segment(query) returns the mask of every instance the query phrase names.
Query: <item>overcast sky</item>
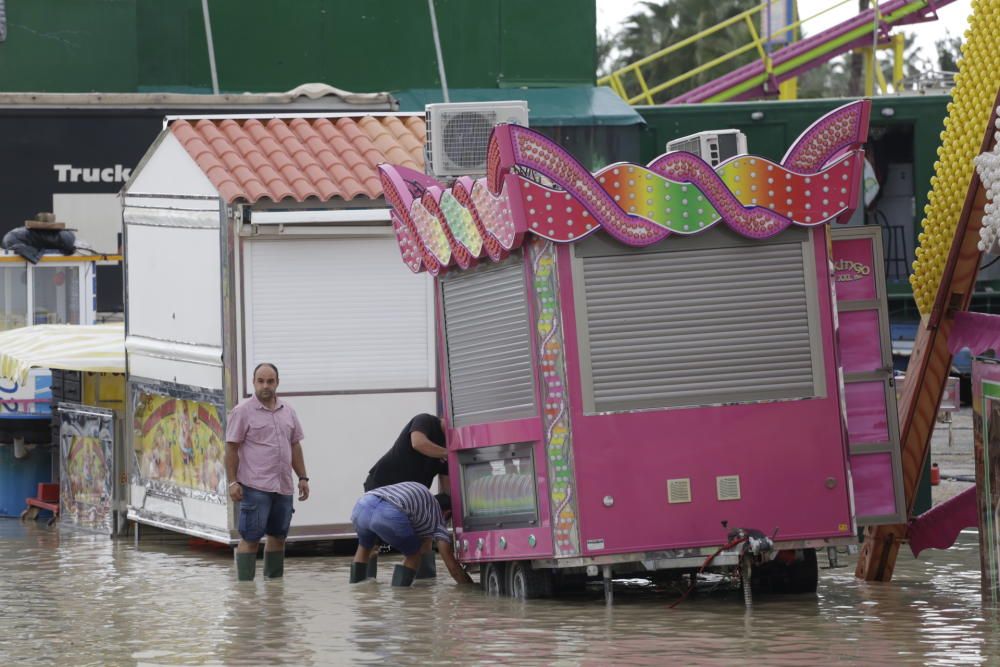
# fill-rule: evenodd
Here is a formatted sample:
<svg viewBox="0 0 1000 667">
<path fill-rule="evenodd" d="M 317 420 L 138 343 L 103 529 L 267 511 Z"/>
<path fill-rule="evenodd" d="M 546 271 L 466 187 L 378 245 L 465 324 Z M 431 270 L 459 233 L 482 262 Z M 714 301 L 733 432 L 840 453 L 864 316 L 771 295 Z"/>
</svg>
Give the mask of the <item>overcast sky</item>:
<svg viewBox="0 0 1000 667">
<path fill-rule="evenodd" d="M 960 36 L 964 33 L 971 10 L 971 0 L 956 0 L 939 9 L 939 20 L 905 27 L 904 31 L 915 33 L 924 58 L 931 58 L 935 52 L 934 47 L 935 40 L 942 38 L 946 30 L 953 36 Z M 816 33 L 850 17 L 856 13 L 858 3 L 854 0 L 844 3 L 839 0 L 798 0 L 799 16 L 804 19 L 815 15 L 823 10 L 839 3 L 840 6 L 806 24 L 804 29 L 807 35 Z M 639 3 L 628 0 L 597 0 L 597 26 L 600 33 L 607 29 L 618 30 L 624 19 L 639 8 Z"/>
</svg>

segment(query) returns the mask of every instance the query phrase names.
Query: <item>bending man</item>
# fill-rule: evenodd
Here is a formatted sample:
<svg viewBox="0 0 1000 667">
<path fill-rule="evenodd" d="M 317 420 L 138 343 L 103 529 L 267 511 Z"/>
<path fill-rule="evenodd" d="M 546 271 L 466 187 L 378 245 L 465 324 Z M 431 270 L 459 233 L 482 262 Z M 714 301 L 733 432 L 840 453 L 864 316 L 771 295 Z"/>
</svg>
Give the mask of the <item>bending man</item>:
<svg viewBox="0 0 1000 667">
<path fill-rule="evenodd" d="M 366 579 L 370 557 L 379 542 L 390 545 L 404 555 L 404 562 L 394 568 L 392 586 L 408 586 L 412 584 L 423 553 L 429 552 L 432 541 L 437 541 L 438 550 L 451 576 L 458 583 L 473 583 L 470 577 L 455 559 L 445 521 L 445 512 L 450 512 L 450 497 L 445 494 L 432 495 L 425 485 L 414 482 L 405 482 L 377 488 L 363 495 L 357 502 L 352 513 L 352 522 L 358 537 L 359 545 L 351 568 L 350 583 L 356 583 Z"/>
</svg>

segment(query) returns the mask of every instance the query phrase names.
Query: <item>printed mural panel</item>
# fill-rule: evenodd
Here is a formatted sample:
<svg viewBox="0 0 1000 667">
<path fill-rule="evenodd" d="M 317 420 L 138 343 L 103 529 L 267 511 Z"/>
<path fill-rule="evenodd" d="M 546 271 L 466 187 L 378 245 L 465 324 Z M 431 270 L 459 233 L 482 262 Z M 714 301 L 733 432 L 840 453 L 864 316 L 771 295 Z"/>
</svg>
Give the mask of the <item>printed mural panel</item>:
<svg viewBox="0 0 1000 667">
<path fill-rule="evenodd" d="M 995 604 L 1000 600 L 1000 364 L 977 359 L 973 366 L 973 398 L 977 496 L 983 598 Z"/>
<path fill-rule="evenodd" d="M 173 489 L 185 495 L 224 496 L 226 489 L 224 458 L 225 441 L 219 407 L 212 404 L 146 391 L 133 393 L 133 443 L 138 463 L 138 477 L 147 484 L 164 490 Z"/>
<path fill-rule="evenodd" d="M 115 429 L 113 412 L 79 405 L 62 404 L 59 408 L 60 414 L 59 446 L 60 454 L 60 520 L 109 535 L 114 533 L 113 508 L 113 488 L 115 475 L 114 456 Z"/>
<path fill-rule="evenodd" d="M 221 393 L 167 382 L 131 381 L 129 385 L 129 422 L 126 429 L 131 443 L 129 518 L 135 520 L 218 541 L 229 542 L 229 508 L 224 460 L 224 409 Z"/>
</svg>

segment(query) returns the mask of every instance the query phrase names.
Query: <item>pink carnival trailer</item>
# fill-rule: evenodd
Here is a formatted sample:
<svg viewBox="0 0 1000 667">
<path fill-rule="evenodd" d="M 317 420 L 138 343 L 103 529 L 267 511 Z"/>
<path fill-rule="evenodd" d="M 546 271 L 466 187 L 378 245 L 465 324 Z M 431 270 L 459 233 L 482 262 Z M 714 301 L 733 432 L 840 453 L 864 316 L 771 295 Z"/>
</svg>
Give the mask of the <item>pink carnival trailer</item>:
<svg viewBox="0 0 1000 667">
<path fill-rule="evenodd" d="M 855 544 L 861 516 L 873 522 L 900 521 L 898 448 L 893 449 L 895 413 L 884 312 L 877 299 L 883 265 L 875 236 L 861 234 L 840 261 L 832 255 L 829 222 L 848 220 L 858 200 L 870 101 L 850 103 L 820 119 L 797 140 L 780 162 L 743 154 L 713 166 L 690 152 L 669 152 L 645 166 L 618 162 L 592 174 L 548 138 L 517 125 L 497 125 L 488 144 L 487 176 L 459 178 L 449 187 L 421 173 L 388 164 L 379 167 L 402 256 L 409 269 L 436 275 L 440 388 L 448 439 L 457 550 L 463 563 L 479 564 L 484 587 L 491 593 L 533 598 L 588 577 L 603 577 L 609 602 L 612 578 L 637 575 L 655 578 L 712 569 L 728 571 L 744 582 L 768 580 L 787 591 L 816 591 L 816 549 Z M 845 305 L 854 342 L 839 343 L 835 280 L 873 286 Z M 846 372 L 840 361 L 844 344 L 864 347 L 850 352 L 853 368 Z"/>
</svg>

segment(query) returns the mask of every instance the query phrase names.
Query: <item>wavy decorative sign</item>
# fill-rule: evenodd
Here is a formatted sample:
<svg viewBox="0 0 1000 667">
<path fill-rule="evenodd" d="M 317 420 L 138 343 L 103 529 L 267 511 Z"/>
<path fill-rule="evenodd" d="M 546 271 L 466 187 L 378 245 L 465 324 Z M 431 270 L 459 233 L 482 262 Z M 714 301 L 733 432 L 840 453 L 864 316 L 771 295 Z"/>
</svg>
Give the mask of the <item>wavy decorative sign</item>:
<svg viewBox="0 0 1000 667">
<path fill-rule="evenodd" d="M 453 266 L 465 269 L 482 259 L 499 260 L 522 245 L 526 233 L 560 243 L 572 243 L 601 229 L 628 246 L 648 246 L 673 234 L 692 235 L 721 223 L 747 238 L 768 238 L 792 225 L 811 226 L 849 219 L 857 204 L 863 164 L 862 144 L 867 137 L 870 101 L 864 100 L 845 105 L 822 117 L 801 135 L 779 163 L 751 155 L 735 156 L 715 167 L 687 151 L 664 154 L 645 166 L 626 163 L 612 164 L 592 174 L 553 141 L 525 127 L 503 124 L 494 129 L 488 148 L 486 177 L 478 179 L 459 178 L 450 189 L 423 174 L 403 167 L 381 164 L 379 170 L 386 198 L 393 209 L 393 223 L 404 261 L 414 272 L 426 270 L 434 275 Z"/>
</svg>

